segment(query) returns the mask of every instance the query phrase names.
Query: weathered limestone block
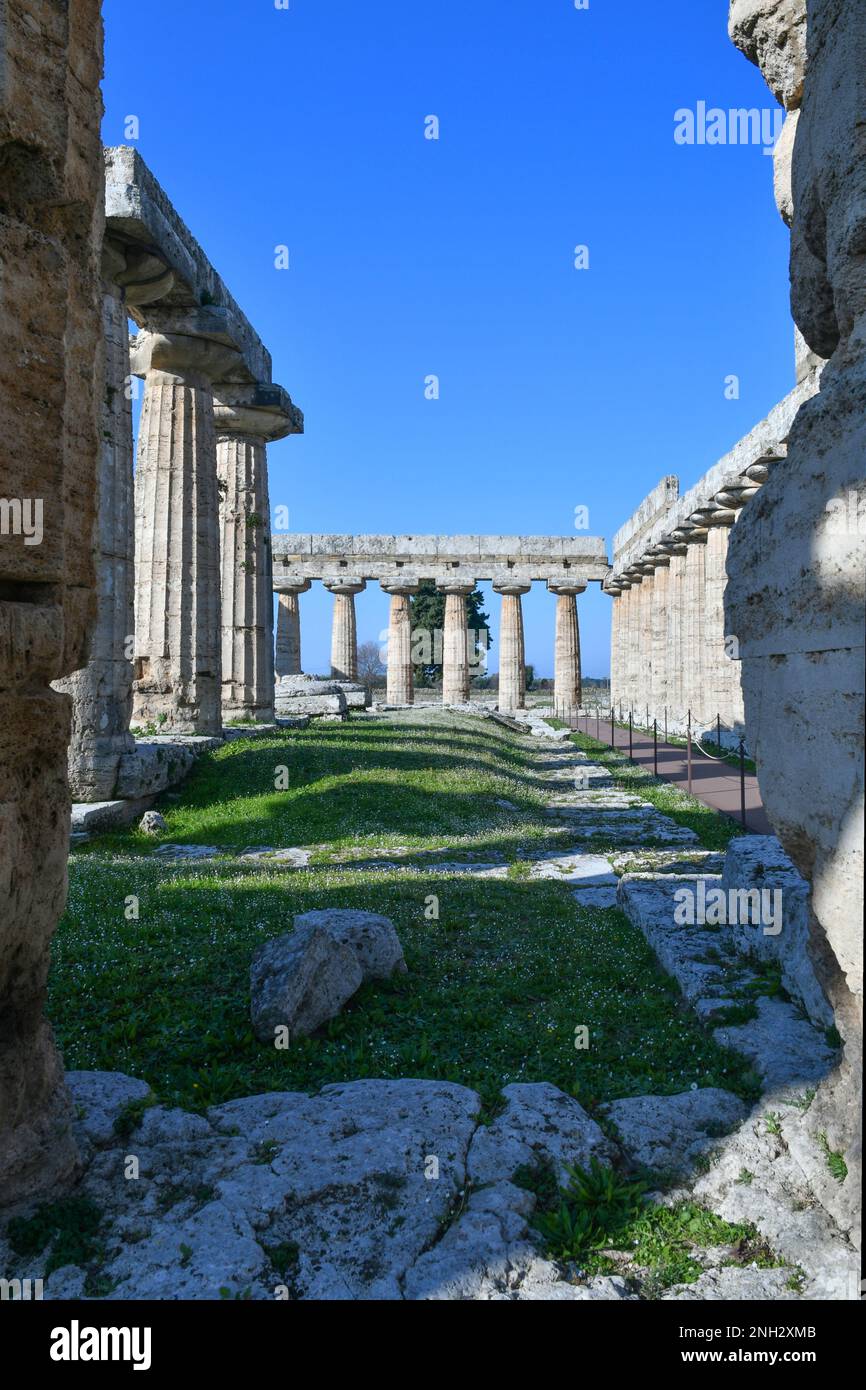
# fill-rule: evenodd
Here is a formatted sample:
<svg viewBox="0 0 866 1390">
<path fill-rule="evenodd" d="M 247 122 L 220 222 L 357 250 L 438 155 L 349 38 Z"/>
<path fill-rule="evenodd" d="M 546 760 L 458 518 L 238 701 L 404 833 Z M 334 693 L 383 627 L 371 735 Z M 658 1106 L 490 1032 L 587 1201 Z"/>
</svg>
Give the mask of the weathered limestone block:
<svg viewBox="0 0 866 1390">
<path fill-rule="evenodd" d="M 802 98 L 806 61 L 806 8 L 804 0 L 732 0 L 729 15 L 729 34 L 733 42 L 754 63 L 761 68 L 767 82 L 777 100 L 788 110 L 798 107 Z"/>
<path fill-rule="evenodd" d="M 183 779 L 191 769 L 197 755 L 194 748 L 177 743 L 143 740 L 134 741 L 133 751 L 121 757 L 117 773 L 115 790 L 118 797 L 134 799 L 155 794 Z"/>
<path fill-rule="evenodd" d="M 205 336 L 140 332 L 132 354 L 132 371 L 147 378 L 140 424 L 135 487 L 135 567 L 136 571 L 134 721 L 143 725 L 157 721 L 168 731 L 216 735 L 221 728 L 220 561 L 215 438 L 212 380 L 236 361 L 235 351 Z"/>
<path fill-rule="evenodd" d="M 251 1013 L 254 1032 L 259 1041 L 274 1043 L 277 1028 L 288 1028 L 290 1038 L 308 1035 L 335 1016 L 360 986 L 364 977 L 357 953 L 351 946 L 338 940 L 321 926 L 267 941 L 255 952 L 251 968 Z"/>
<path fill-rule="evenodd" d="M 336 942 L 348 945 L 356 954 L 365 981 L 390 978 L 393 973 L 406 973 L 407 969 L 402 947 L 393 923 L 389 918 L 364 911 L 332 908 L 312 911 L 294 917 L 294 935 L 306 935 L 318 929 L 325 930 Z"/>
<path fill-rule="evenodd" d="M 830 359 L 821 377 L 819 393 L 803 405 L 789 433 L 786 463 L 776 469 L 742 514 L 730 539 L 726 604 L 729 625 L 740 641 L 745 706 L 764 804 L 786 852 L 812 886 L 811 953 L 846 1046 L 840 1070 L 820 1088 L 808 1118 L 833 1149 L 844 1152 L 850 1173 L 838 1198 L 859 1188 L 859 1071 L 862 1049 L 863 613 L 866 546 L 863 463 L 866 452 L 866 130 L 866 8 L 854 0 L 766 6 L 766 45 L 743 48 L 777 85 L 775 54 L 786 50 L 806 20 L 808 56 L 793 157 L 791 273 L 793 314 L 809 349 Z M 738 35 L 739 2 L 732 6 L 733 32 Z"/>
<path fill-rule="evenodd" d="M 744 954 L 763 961 L 778 961 L 782 968 L 782 982 L 789 995 L 800 1003 L 813 1021 L 826 1029 L 833 1021 L 833 1012 L 818 981 L 810 953 L 811 946 L 809 926 L 809 885 L 797 871 L 774 836 L 747 835 L 732 840 L 727 851 L 720 886 L 727 892 L 738 890 L 772 895 L 768 900 L 772 908 L 779 904 L 781 911 L 780 931 L 765 932 L 763 926 L 734 921 L 730 929 L 734 945 Z"/>
<path fill-rule="evenodd" d="M 3 533 L 0 539 L 0 1019 L 0 1204 L 58 1188 L 73 1173 L 77 1159 L 62 1071 L 44 1011 L 50 940 L 65 900 L 69 813 L 67 751 L 70 729 L 70 699 L 48 687 L 84 664 L 96 610 L 93 550 L 103 355 L 101 314 L 102 166 L 100 141 L 102 33 L 98 0 L 44 0 L 38 8 L 24 0 L 6 0 L 0 9 L 0 179 L 2 187 L 0 328 L 4 342 L 0 362 L 0 498 L 3 502 Z"/>
</svg>

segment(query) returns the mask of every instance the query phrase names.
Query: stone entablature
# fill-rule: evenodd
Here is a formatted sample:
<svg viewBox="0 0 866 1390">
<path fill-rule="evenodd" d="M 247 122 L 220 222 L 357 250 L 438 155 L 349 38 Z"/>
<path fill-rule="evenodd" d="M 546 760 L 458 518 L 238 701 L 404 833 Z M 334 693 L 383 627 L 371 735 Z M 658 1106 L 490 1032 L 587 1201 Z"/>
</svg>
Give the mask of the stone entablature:
<svg viewBox="0 0 866 1390">
<path fill-rule="evenodd" d="M 283 576 L 291 585 L 296 577 L 313 579 L 337 577 L 342 569 L 361 579 L 394 579 L 405 567 L 415 579 L 441 581 L 454 578 L 456 571 L 470 581 L 489 580 L 499 584 L 518 573 L 521 582 L 556 580 L 566 572 L 584 586 L 590 582 L 603 582 L 610 572 L 604 538 L 500 535 L 344 535 L 275 533 L 272 537 L 275 590 L 279 590 Z"/>
<path fill-rule="evenodd" d="M 604 587 L 610 592 L 616 592 L 617 583 L 630 567 L 649 562 L 654 547 L 671 542 L 675 531 L 694 532 L 706 526 L 693 515 L 702 511 L 738 511 L 759 488 L 775 463 L 785 459 L 787 435 L 802 404 L 818 391 L 820 378 L 817 372 L 799 384 L 688 491 L 679 496 L 677 478 L 672 474 L 661 481 L 614 536 L 612 572 Z M 732 515 L 726 523 L 720 516 L 718 524 L 732 524 Z M 717 495 L 730 493 L 720 500 Z"/>
</svg>

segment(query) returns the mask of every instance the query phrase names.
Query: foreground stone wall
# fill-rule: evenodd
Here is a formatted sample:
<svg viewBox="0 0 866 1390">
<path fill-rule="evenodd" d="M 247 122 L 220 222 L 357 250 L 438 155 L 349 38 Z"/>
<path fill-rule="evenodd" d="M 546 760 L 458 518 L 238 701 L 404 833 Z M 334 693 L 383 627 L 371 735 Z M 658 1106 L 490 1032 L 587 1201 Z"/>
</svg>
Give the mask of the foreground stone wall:
<svg viewBox="0 0 866 1390">
<path fill-rule="evenodd" d="M 850 1174 L 843 1184 L 827 1182 L 818 1143 L 800 1157 L 817 1186 L 824 1179 L 823 1199 L 846 1231 L 854 1226 L 859 1195 L 859 1071 L 862 1049 L 863 614 L 866 535 L 863 474 L 866 451 L 866 7 L 858 0 L 734 0 L 730 13 L 730 36 L 762 72 L 789 114 L 776 153 L 776 197 L 791 232 L 792 310 L 808 350 L 829 359 L 816 396 L 801 407 L 789 434 L 786 462 L 773 472 L 732 533 L 727 565 L 726 615 L 740 642 L 744 699 L 763 800 L 785 850 L 812 885 L 811 952 L 845 1044 L 844 1060 L 838 1072 L 822 1086 L 808 1116 L 814 1132 L 844 1154 Z"/>
<path fill-rule="evenodd" d="M 0 0 L 0 325 L 3 341 L 0 370 L 0 497 L 4 502 L 0 548 L 0 1160 L 0 1203 L 53 1187 L 70 1175 L 77 1162 L 62 1071 L 44 1010 L 50 939 L 65 901 L 69 817 L 66 758 L 70 729 L 70 698 L 49 685 L 85 664 L 95 610 L 94 531 L 103 345 L 101 308 L 102 166 L 99 136 L 102 35 L 99 0 Z M 26 534 L 15 518 L 42 519 Z"/>
</svg>

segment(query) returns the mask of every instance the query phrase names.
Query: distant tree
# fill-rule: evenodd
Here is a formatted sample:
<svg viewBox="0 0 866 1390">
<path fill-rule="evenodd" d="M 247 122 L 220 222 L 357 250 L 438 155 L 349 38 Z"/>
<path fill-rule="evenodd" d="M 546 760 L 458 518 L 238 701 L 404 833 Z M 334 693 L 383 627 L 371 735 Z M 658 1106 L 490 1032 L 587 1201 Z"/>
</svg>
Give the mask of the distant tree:
<svg viewBox="0 0 866 1390">
<path fill-rule="evenodd" d="M 526 664 L 525 671 L 526 689 L 530 691 L 533 687 L 535 679 L 534 666 L 531 664 Z"/>
<path fill-rule="evenodd" d="M 371 693 L 379 685 L 386 674 L 386 668 L 381 658 L 380 644 L 371 640 L 358 645 L 358 682 L 363 685 Z"/>
<path fill-rule="evenodd" d="M 434 581 L 425 581 L 411 600 L 411 612 L 413 656 L 417 658 L 414 670 L 416 684 L 423 687 L 440 683 L 442 678 L 442 645 L 446 596 L 437 590 Z M 489 617 L 483 610 L 484 597 L 480 589 L 476 589 L 465 599 L 467 626 L 475 635 L 471 654 L 477 657 L 492 645 Z M 470 675 L 483 675 L 486 666 L 479 659 L 470 669 Z"/>
</svg>

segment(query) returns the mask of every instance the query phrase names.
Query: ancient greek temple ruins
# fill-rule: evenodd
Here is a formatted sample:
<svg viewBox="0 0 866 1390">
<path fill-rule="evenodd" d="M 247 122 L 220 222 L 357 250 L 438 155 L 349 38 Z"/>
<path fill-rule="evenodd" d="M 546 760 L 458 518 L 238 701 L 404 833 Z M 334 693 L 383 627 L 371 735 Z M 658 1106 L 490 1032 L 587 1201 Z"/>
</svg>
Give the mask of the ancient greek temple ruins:
<svg viewBox="0 0 866 1390">
<path fill-rule="evenodd" d="M 467 628 L 465 599 L 482 579 L 490 582 L 502 601 L 499 643 L 499 707 L 506 712 L 524 707 L 526 684 L 522 599 L 534 581 L 543 582 L 556 600 L 555 677 L 554 702 L 557 716 L 572 723 L 581 705 L 581 669 L 577 598 L 591 582 L 602 582 L 610 572 L 601 538 L 571 538 L 540 536 L 284 535 L 273 535 L 274 586 L 279 596 L 275 666 L 279 677 L 301 673 L 300 596 L 318 579 L 334 596 L 331 660 L 332 674 L 347 680 L 357 679 L 355 597 L 373 580 L 391 597 L 387 649 L 387 703 L 399 706 L 413 701 L 413 666 L 419 663 L 412 641 L 410 601 L 422 582 L 431 581 L 446 598 L 441 648 L 443 704 L 458 704 L 468 701 L 474 644 Z"/>
</svg>

